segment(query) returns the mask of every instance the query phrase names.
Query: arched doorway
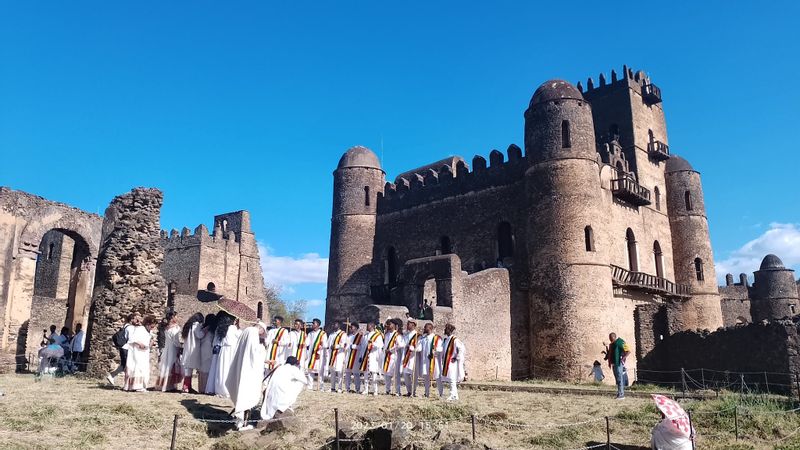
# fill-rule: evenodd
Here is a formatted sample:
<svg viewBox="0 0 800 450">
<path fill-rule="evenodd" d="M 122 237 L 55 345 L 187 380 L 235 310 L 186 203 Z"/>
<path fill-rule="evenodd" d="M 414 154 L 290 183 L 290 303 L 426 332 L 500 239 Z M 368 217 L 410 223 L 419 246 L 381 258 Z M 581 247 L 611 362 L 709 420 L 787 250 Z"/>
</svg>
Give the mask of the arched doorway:
<svg viewBox="0 0 800 450">
<path fill-rule="evenodd" d="M 626 231 L 626 241 L 627 251 L 629 270 L 632 272 L 639 272 L 638 259 L 638 252 L 636 239 L 634 233 L 629 227 Z"/>
</svg>

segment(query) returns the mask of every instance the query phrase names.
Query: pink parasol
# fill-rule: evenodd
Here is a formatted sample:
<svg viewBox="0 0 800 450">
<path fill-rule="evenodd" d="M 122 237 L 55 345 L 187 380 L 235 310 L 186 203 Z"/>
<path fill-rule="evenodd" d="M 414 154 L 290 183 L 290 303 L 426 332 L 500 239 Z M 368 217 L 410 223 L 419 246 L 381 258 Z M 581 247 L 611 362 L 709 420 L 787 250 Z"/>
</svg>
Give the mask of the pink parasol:
<svg viewBox="0 0 800 450">
<path fill-rule="evenodd" d="M 217 304 L 220 309 L 237 318 L 242 321 L 250 322 L 254 323 L 258 321 L 257 313 L 244 303 L 223 297 L 218 300 Z"/>
<path fill-rule="evenodd" d="M 675 401 L 663 395 L 655 394 L 651 394 L 656 406 L 665 416 L 666 420 L 669 420 L 676 429 L 678 431 L 687 437 L 691 437 L 690 423 L 688 415 L 682 407 Z"/>
</svg>

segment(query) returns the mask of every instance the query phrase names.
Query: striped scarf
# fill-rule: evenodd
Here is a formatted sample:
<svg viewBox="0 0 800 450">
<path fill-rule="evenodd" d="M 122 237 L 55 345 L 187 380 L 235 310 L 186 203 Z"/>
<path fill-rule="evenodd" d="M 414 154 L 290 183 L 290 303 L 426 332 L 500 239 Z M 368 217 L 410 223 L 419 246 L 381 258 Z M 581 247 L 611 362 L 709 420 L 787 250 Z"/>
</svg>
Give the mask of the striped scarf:
<svg viewBox="0 0 800 450">
<path fill-rule="evenodd" d="M 385 350 L 385 355 L 383 367 L 384 372 L 388 370 L 390 365 L 393 351 L 392 348 L 396 342 L 399 333 L 394 331 L 392 336 L 387 343 L 385 347 L 386 351 Z"/>
<path fill-rule="evenodd" d="M 353 369 L 360 344 L 361 340 L 363 336 L 362 333 L 357 333 L 354 338 L 353 346 L 356 347 L 350 349 L 349 357 L 347 363 L 347 368 L 351 370 Z"/>
<path fill-rule="evenodd" d="M 339 330 L 334 338 L 331 356 L 329 363 L 329 367 L 334 367 L 335 362 L 337 358 L 339 350 L 339 346 L 341 342 L 341 338 L 345 335 L 344 331 Z"/>
<path fill-rule="evenodd" d="M 326 333 L 320 329 L 312 345 L 310 355 L 309 361 L 308 368 L 313 370 L 320 356 L 319 353 L 322 343 L 327 337 Z"/>
<path fill-rule="evenodd" d="M 443 357 L 442 364 L 442 375 L 447 376 L 449 371 L 451 360 L 455 354 L 456 348 L 455 343 L 456 339 L 454 336 L 450 336 L 448 342 L 448 344 Z"/>
<path fill-rule="evenodd" d="M 368 342 L 366 350 L 362 356 L 361 364 L 359 369 L 363 372 L 367 370 L 369 358 L 369 355 L 374 345 L 374 343 L 378 337 L 383 336 L 380 332 L 376 330 L 371 333 L 368 339 Z"/>
<path fill-rule="evenodd" d="M 305 347 L 306 337 L 307 336 L 305 331 L 301 330 L 299 339 L 298 345 L 295 356 L 298 361 L 301 361 Z"/>
<path fill-rule="evenodd" d="M 408 363 L 413 355 L 415 354 L 415 348 L 417 344 L 418 338 L 419 337 L 418 333 L 414 332 L 414 336 L 412 338 L 409 342 L 404 356 L 403 363 L 404 368 L 408 366 Z"/>
<path fill-rule="evenodd" d="M 275 338 L 272 343 L 270 348 L 268 360 L 273 361 L 276 359 L 278 347 L 280 342 L 284 335 L 286 330 L 285 328 L 280 328 L 277 332 Z"/>
<path fill-rule="evenodd" d="M 439 335 L 434 334 L 431 338 L 431 344 L 428 357 L 429 361 L 429 377 L 433 378 L 434 371 L 435 367 L 435 353 L 441 339 Z"/>
</svg>

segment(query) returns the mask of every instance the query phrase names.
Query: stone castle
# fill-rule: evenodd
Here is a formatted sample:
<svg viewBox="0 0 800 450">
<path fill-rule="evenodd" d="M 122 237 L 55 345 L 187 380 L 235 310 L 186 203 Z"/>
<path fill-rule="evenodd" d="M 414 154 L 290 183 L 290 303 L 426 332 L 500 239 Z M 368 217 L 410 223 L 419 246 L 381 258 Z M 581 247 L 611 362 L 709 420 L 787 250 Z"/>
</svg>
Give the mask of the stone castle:
<svg viewBox="0 0 800 450">
<path fill-rule="evenodd" d="M 505 153 L 493 149 L 487 158 L 475 156 L 470 165 L 461 157 L 451 157 L 402 173 L 389 183 L 376 155 L 365 147 L 352 147 L 342 156 L 335 171 L 326 320 L 382 320 L 387 317 L 424 317 L 437 323 L 453 322 L 470 350 L 470 373 L 474 378 L 547 376 L 564 379 L 580 378 L 600 355 L 609 332 L 614 331 L 638 348 L 634 356 L 646 354 L 660 336 L 686 329 L 717 329 L 723 322 L 700 175 L 686 160 L 670 152 L 660 89 L 643 73 L 624 67 L 621 73 L 588 81 L 586 89 L 560 80 L 547 81 L 535 91 L 524 114 L 524 150 L 512 143 Z M 426 301 L 433 305 L 420 315 Z"/>
<path fill-rule="evenodd" d="M 95 274 L 99 254 L 112 230 L 103 227 L 114 227 L 116 209 L 110 208 L 103 217 L 23 192 L 0 187 L 0 352 L 14 351 L 19 361 L 36 351 L 44 329 L 54 324 L 59 328 L 67 326 L 74 330 L 76 324 L 81 323 L 87 329 L 96 279 Z M 163 309 L 172 308 L 184 319 L 194 312 L 210 313 L 219 311 L 213 304 L 198 301 L 197 293 L 212 284 L 218 293 L 243 302 L 265 315 L 265 288 L 255 236 L 250 225 L 250 215 L 246 210 L 214 216 L 213 232 L 204 225 L 197 226 L 192 235 L 189 229 L 162 231 L 154 237 L 163 252 L 163 260 L 154 261 L 155 267 L 159 267 L 166 286 L 163 296 Z M 129 201 L 128 209 L 144 209 L 143 194 Z M 161 200 L 158 192 L 158 205 L 154 218 L 157 227 Z"/>
</svg>

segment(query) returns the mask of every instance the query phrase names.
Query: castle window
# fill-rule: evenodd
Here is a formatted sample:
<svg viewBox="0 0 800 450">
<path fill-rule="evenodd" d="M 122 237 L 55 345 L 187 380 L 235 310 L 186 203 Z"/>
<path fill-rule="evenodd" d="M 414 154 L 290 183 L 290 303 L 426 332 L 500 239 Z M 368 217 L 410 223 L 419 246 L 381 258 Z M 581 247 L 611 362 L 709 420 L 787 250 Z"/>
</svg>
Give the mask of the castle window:
<svg viewBox="0 0 800 450">
<path fill-rule="evenodd" d="M 693 208 L 691 194 L 690 190 L 686 190 L 684 194 L 685 206 L 686 211 L 691 211 Z"/>
<path fill-rule="evenodd" d="M 791 315 L 795 315 L 795 305 L 793 304 L 789 304 L 790 313 Z"/>
<path fill-rule="evenodd" d="M 586 226 L 584 230 L 585 238 L 585 250 L 588 252 L 594 252 L 595 250 L 594 241 L 593 230 L 591 226 Z"/>
<path fill-rule="evenodd" d="M 663 254 L 659 242 L 656 240 L 653 245 L 653 250 L 655 266 L 656 276 L 660 278 L 664 278 L 663 261 Z"/>
<path fill-rule="evenodd" d="M 497 248 L 498 246 L 498 258 L 501 262 L 505 258 L 513 257 L 514 249 L 513 235 L 511 226 L 509 222 L 501 222 L 498 227 Z"/>
<path fill-rule="evenodd" d="M 247 296 L 248 292 L 248 288 L 249 287 L 245 286 L 245 293 Z"/>
<path fill-rule="evenodd" d="M 442 236 L 440 239 L 440 254 L 445 255 L 452 253 L 451 244 L 450 238 L 447 236 Z"/>
<path fill-rule="evenodd" d="M 660 211 L 661 209 L 661 198 L 660 191 L 658 187 L 654 187 L 654 191 L 655 203 L 656 210 Z"/>
<path fill-rule="evenodd" d="M 648 129 L 648 134 L 649 142 L 654 142 L 654 135 L 651 129 Z"/>
<path fill-rule="evenodd" d="M 369 186 L 365 186 L 364 188 L 365 198 L 364 202 L 365 206 L 370 206 L 370 190 Z"/>
<path fill-rule="evenodd" d="M 222 222 L 222 230 L 223 232 L 227 232 L 227 228 L 228 222 L 225 218 Z"/>
<path fill-rule="evenodd" d="M 258 302 L 257 305 L 257 316 L 259 319 L 263 319 L 263 304 L 262 302 Z"/>
<path fill-rule="evenodd" d="M 635 236 L 632 230 L 629 227 L 626 232 L 627 256 L 628 256 L 629 270 L 632 272 L 639 272 L 638 259 L 638 251 Z"/>
<path fill-rule="evenodd" d="M 397 274 L 397 258 L 396 251 L 394 247 L 389 247 L 386 254 L 384 283 L 390 286 L 394 286 L 396 282 Z"/>
<path fill-rule="evenodd" d="M 565 120 L 561 124 L 562 138 L 562 148 L 571 148 L 570 126 L 569 121 Z"/>
<path fill-rule="evenodd" d="M 613 141 L 615 139 L 618 143 L 620 134 L 618 125 L 616 124 L 611 124 L 609 127 L 609 139 Z"/>
<path fill-rule="evenodd" d="M 48 250 L 47 260 L 52 260 L 53 257 L 55 244 L 51 242 L 49 245 Z"/>
<path fill-rule="evenodd" d="M 694 264 L 695 268 L 696 278 L 699 282 L 704 280 L 703 263 L 703 262 L 699 257 L 694 259 Z"/>
</svg>

